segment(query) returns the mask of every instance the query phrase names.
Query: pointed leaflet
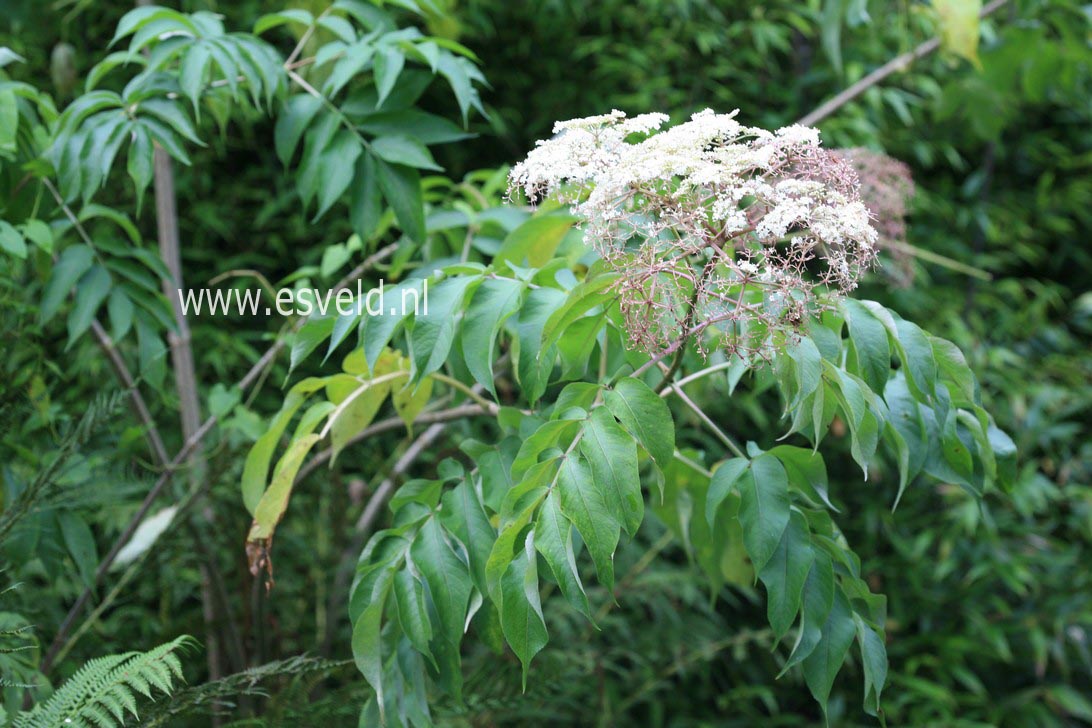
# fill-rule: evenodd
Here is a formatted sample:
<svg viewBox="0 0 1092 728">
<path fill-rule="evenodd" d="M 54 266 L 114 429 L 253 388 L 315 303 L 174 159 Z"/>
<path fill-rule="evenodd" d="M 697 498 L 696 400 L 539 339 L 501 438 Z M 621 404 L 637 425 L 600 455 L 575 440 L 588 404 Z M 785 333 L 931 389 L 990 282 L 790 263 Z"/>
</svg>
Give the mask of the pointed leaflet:
<svg viewBox="0 0 1092 728">
<path fill-rule="evenodd" d="M 564 458 L 559 471 L 557 485 L 560 491 L 562 509 L 569 515 L 585 543 L 595 565 L 599 580 L 608 590 L 613 588 L 614 582 L 613 557 L 620 537 L 620 523 L 594 479 L 591 468 L 585 458 L 576 452 L 572 452 Z"/>
<path fill-rule="evenodd" d="M 25 259 L 27 255 L 27 247 L 23 235 L 9 223 L 0 219 L 0 249 L 13 256 L 20 259 Z M 0 104 L 4 100 L 0 97 Z"/>
<path fill-rule="evenodd" d="M 759 573 L 759 577 L 767 589 L 768 618 L 776 639 L 780 641 L 791 626 L 800 608 L 806 579 L 815 559 L 814 551 L 811 544 L 808 526 L 803 515 L 797 511 L 792 511 L 789 522 L 773 555 Z"/>
<path fill-rule="evenodd" d="M 405 235 L 418 244 L 423 244 L 426 240 L 423 200 L 419 173 L 411 167 L 397 164 L 390 164 L 380 159 L 376 159 L 379 187 L 394 212 L 400 227 Z"/>
<path fill-rule="evenodd" d="M 419 313 L 414 317 L 412 330 L 409 336 L 411 358 L 414 366 L 414 379 L 418 380 L 441 368 L 447 359 L 455 336 L 458 319 L 468 287 L 479 278 L 475 276 L 454 276 L 444 280 L 434 287 L 430 286 L 427 311 Z"/>
<path fill-rule="evenodd" d="M 54 266 L 42 297 L 39 313 L 39 322 L 46 323 L 54 316 L 71 289 L 84 273 L 91 267 L 94 257 L 92 249 L 85 244 L 76 244 L 65 249 Z"/>
<path fill-rule="evenodd" d="M 500 611 L 502 628 L 506 639 L 520 660 L 523 668 L 522 680 L 525 691 L 527 674 L 531 660 L 547 644 L 548 636 L 541 608 L 537 570 L 537 557 L 534 544 L 534 530 L 527 534 L 524 550 L 511 563 L 501 580 L 501 600 Z"/>
<path fill-rule="evenodd" d="M 377 288 L 366 294 L 364 303 L 366 315 L 361 318 L 360 327 L 360 337 L 366 361 L 368 367 L 374 367 L 384 349 L 411 310 L 410 300 L 417 301 L 423 298 L 421 291 L 426 282 L 422 279 L 411 279 L 403 282 L 393 288 Z M 376 311 L 371 310 L 373 296 L 380 308 Z"/>
<path fill-rule="evenodd" d="M 311 407 L 303 416 L 286 453 L 277 464 L 269 488 L 265 490 L 254 509 L 254 521 L 248 535 L 248 542 L 271 538 L 276 527 L 286 511 L 296 476 L 306 455 L 320 438 L 318 434 L 312 434 L 317 425 L 335 408 L 331 402 L 319 402 Z"/>
<path fill-rule="evenodd" d="M 485 280 L 475 293 L 467 310 L 462 329 L 462 350 L 466 364 L 476 381 L 496 396 L 492 367 L 493 352 L 498 332 L 506 319 L 517 310 L 525 284 L 512 279 L 498 278 Z"/>
<path fill-rule="evenodd" d="M 632 437 L 617 424 L 613 416 L 604 408 L 600 407 L 593 410 L 584 428 L 580 448 L 590 464 L 595 482 L 603 493 L 605 500 L 625 529 L 631 536 L 635 534 L 643 519 L 644 504 L 638 470 L 636 445 Z"/>
<path fill-rule="evenodd" d="M 255 443 L 248 454 L 244 466 L 241 485 L 243 501 L 248 511 L 253 514 L 266 486 L 269 464 L 274 450 L 288 424 L 308 395 L 324 386 L 327 380 L 323 378 L 309 378 L 300 381 L 290 389 L 279 412 L 275 415 L 266 431 Z"/>
<path fill-rule="evenodd" d="M 410 549 L 411 555 L 429 589 L 438 621 L 433 624 L 433 638 L 432 651 L 440 670 L 441 680 L 451 691 L 457 700 L 461 697 L 461 663 L 459 647 L 464 630 L 472 585 L 468 565 L 454 549 L 438 518 L 431 515 L 422 525 Z"/>
<path fill-rule="evenodd" d="M 864 710 L 871 715 L 877 715 L 880 709 L 880 697 L 886 681 L 888 666 L 886 648 L 882 635 L 878 633 L 859 616 L 854 613 L 853 618 L 855 623 L 862 664 L 864 669 Z"/>
<path fill-rule="evenodd" d="M 891 364 L 891 353 L 887 332 L 883 324 L 864 306 L 859 302 L 851 298 L 845 300 L 844 304 L 851 340 L 856 350 L 861 376 L 873 391 L 882 393 L 890 372 Z"/>
<path fill-rule="evenodd" d="M 840 589 L 835 589 L 832 607 L 826 621 L 821 629 L 821 638 L 813 651 L 803 662 L 804 677 L 810 691 L 826 715 L 828 698 L 836 676 L 840 670 L 853 640 L 856 631 L 852 613 L 848 602 Z"/>
<path fill-rule="evenodd" d="M 943 338 L 928 336 L 933 348 L 934 359 L 938 367 L 938 373 L 951 383 L 954 387 L 953 396 L 957 396 L 965 407 L 975 403 L 978 398 L 977 389 L 977 384 L 974 374 L 968 366 L 962 351 L 953 343 Z"/>
<path fill-rule="evenodd" d="M 565 598 L 575 609 L 591 619 L 591 613 L 587 597 L 579 576 L 572 543 L 572 525 L 567 516 L 562 512 L 560 498 L 556 491 L 551 491 L 544 501 L 535 525 L 535 545 L 549 566 Z"/>
<path fill-rule="evenodd" d="M 382 640 L 381 637 L 383 613 L 392 580 L 393 569 L 384 568 L 370 595 L 370 599 L 367 606 L 353 624 L 351 646 L 355 664 L 375 691 L 382 721 L 386 721 L 384 715 Z"/>
<path fill-rule="evenodd" d="M 761 572 L 777 548 L 790 517 L 788 483 L 785 469 L 777 459 L 765 453 L 752 461 L 750 472 L 743 475 L 740 483 L 741 505 L 739 519 L 743 528 L 744 544 L 757 572 Z"/>
<path fill-rule="evenodd" d="M 283 165 L 288 166 L 303 134 L 322 107 L 322 99 L 306 94 L 299 94 L 286 99 L 274 130 L 274 144 L 277 155 Z"/>
<path fill-rule="evenodd" d="M 921 406 L 909 390 L 906 376 L 900 371 L 888 382 L 883 397 L 889 408 L 889 422 L 892 427 L 902 437 L 907 449 L 907 459 L 905 471 L 900 462 L 900 485 L 896 505 L 901 497 L 907 483 L 920 472 L 925 463 L 929 451 L 926 427 L 921 412 Z"/>
<path fill-rule="evenodd" d="M 489 555 L 496 540 L 496 531 L 490 523 L 472 483 L 468 479 L 447 492 L 442 497 L 443 506 L 440 512 L 443 523 L 466 547 L 472 576 L 475 584 L 482 593 L 487 593 L 487 584 L 485 570 Z"/>
<path fill-rule="evenodd" d="M 364 240 L 370 240 L 378 227 L 383 214 L 382 201 L 378 181 L 376 157 L 366 152 L 358 158 L 354 175 L 355 184 L 351 188 L 350 219 L 353 230 Z"/>
<path fill-rule="evenodd" d="M 674 426 L 670 411 L 665 402 L 640 380 L 630 377 L 618 381 L 612 389 L 605 392 L 605 404 L 610 411 L 642 445 L 661 468 L 666 467 L 674 455 Z"/>
<path fill-rule="evenodd" d="M 323 151 L 319 159 L 317 173 L 322 182 L 317 193 L 318 208 L 313 220 L 318 220 L 341 196 L 353 181 L 356 169 L 356 162 L 364 150 L 359 141 L 352 133 L 345 130 L 339 130 L 335 137 Z"/>
<path fill-rule="evenodd" d="M 717 514 L 720 506 L 735 487 L 737 483 L 750 466 L 750 461 L 745 458 L 733 458 L 717 466 L 711 478 L 707 493 L 706 506 L 706 517 L 711 530 L 714 526 Z"/>
<path fill-rule="evenodd" d="M 393 387 L 400 386 L 405 382 L 406 374 L 399 370 L 397 357 L 388 351 L 379 360 L 373 369 L 372 378 L 365 377 L 363 382 L 356 376 L 349 374 L 332 377 L 326 385 L 327 396 L 330 402 L 337 406 L 329 424 L 334 459 L 354 436 L 371 423 Z M 361 350 L 356 350 L 345 359 L 344 369 L 356 372 L 363 371 Z"/>
<path fill-rule="evenodd" d="M 403 631 L 415 649 L 435 664 L 429 646 L 432 636 L 432 627 L 426 603 L 423 584 L 415 573 L 416 569 L 411 569 L 412 561 L 406 567 L 398 571 L 394 577 L 393 588 L 399 623 Z"/>
<path fill-rule="evenodd" d="M 386 46 L 378 49 L 373 64 L 377 94 L 376 108 L 380 108 L 391 91 L 404 66 L 405 58 L 402 52 L 398 48 Z"/>
<path fill-rule="evenodd" d="M 564 237 L 579 218 L 567 214 L 555 213 L 532 216 L 508 234 L 494 258 L 495 264 L 503 261 L 522 265 L 525 258 L 531 266 L 539 267 L 545 265 L 551 258 Z"/>
<path fill-rule="evenodd" d="M 69 336 L 68 340 L 69 346 L 89 328 L 97 313 L 98 309 L 106 299 L 109 294 L 112 283 L 111 277 L 105 268 L 97 265 L 91 268 L 80 280 L 77 286 L 74 305 L 70 311 L 67 321 Z"/>
<path fill-rule="evenodd" d="M 154 172 L 154 147 L 149 134 L 143 129 L 134 127 L 131 143 L 127 152 L 127 171 L 133 181 L 137 196 L 137 208 L 139 212 L 145 190 L 151 182 Z"/>
<path fill-rule="evenodd" d="M 539 462 L 541 455 L 545 452 L 559 446 L 560 441 L 569 442 L 579 426 L 578 421 L 574 419 L 564 419 L 547 421 L 535 429 L 522 443 L 511 464 L 511 472 L 512 478 L 518 480 L 522 478 L 526 472 Z"/>
<path fill-rule="evenodd" d="M 617 298 L 618 294 L 612 290 L 607 290 L 618 278 L 617 273 L 599 275 L 584 281 L 568 292 L 566 301 L 554 311 L 547 320 L 542 331 L 542 347 L 547 349 L 556 344 L 569 327 L 593 308 Z"/>
<path fill-rule="evenodd" d="M 426 379 L 416 386 L 407 381 L 395 384 L 391 397 L 396 414 L 403 420 L 408 430 L 412 433 L 412 426 L 417 417 L 428 403 L 432 392 L 433 379 Z M 402 365 L 408 369 L 408 362 L 402 358 Z"/>
<path fill-rule="evenodd" d="M 566 294 L 562 291 L 552 288 L 541 287 L 530 290 L 519 313 L 517 325 L 518 345 L 516 360 L 516 374 L 528 401 L 533 404 L 542 396 L 549 382 L 556 357 L 556 350 L 542 348 L 542 334 L 546 321 L 566 301 Z"/>
<path fill-rule="evenodd" d="M 903 358 L 909 381 L 919 398 L 925 400 L 934 392 L 937 367 L 931 342 L 923 330 L 913 323 L 899 319 L 895 325 L 904 354 Z"/>
<path fill-rule="evenodd" d="M 767 453 L 778 458 L 785 468 L 791 486 L 804 495 L 817 506 L 821 504 L 836 512 L 838 511 L 828 498 L 828 480 L 824 461 L 821 455 L 811 449 L 785 445 L 781 445 L 770 449 Z"/>
<path fill-rule="evenodd" d="M 386 135 L 375 139 L 371 144 L 371 151 L 375 156 L 392 164 L 433 171 L 443 171 L 443 168 L 437 165 L 428 149 L 418 141 L 403 135 Z"/>
<path fill-rule="evenodd" d="M 800 627 L 795 644 L 778 678 L 792 667 L 800 663 L 812 653 L 821 638 L 821 631 L 832 608 L 835 587 L 832 561 L 827 554 L 819 550 L 814 550 L 814 563 L 805 580 L 802 597 Z"/>
<path fill-rule="evenodd" d="M 501 580 L 513 558 L 513 552 L 519 535 L 530 522 L 547 490 L 544 486 L 537 486 L 525 495 L 527 500 L 513 517 L 502 523 L 496 540 L 489 554 L 486 564 L 486 581 L 489 595 L 496 601 L 500 600 Z"/>
</svg>

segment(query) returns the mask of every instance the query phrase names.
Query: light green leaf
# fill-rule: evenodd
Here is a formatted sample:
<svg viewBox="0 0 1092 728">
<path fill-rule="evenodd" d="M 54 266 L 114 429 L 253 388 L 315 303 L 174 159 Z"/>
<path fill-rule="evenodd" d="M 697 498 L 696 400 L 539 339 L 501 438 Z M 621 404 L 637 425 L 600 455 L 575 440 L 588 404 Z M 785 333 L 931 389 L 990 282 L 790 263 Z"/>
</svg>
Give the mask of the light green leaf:
<svg viewBox="0 0 1092 728">
<path fill-rule="evenodd" d="M 286 167 L 291 160 L 302 136 L 322 107 L 322 99 L 306 94 L 298 94 L 287 99 L 279 116 L 274 131 L 274 144 L 278 158 Z"/>
<path fill-rule="evenodd" d="M 427 148 L 417 141 L 405 136 L 384 136 L 374 140 L 371 144 L 371 150 L 377 157 L 393 164 L 435 171 L 443 171 L 443 168 L 436 164 Z"/>
<path fill-rule="evenodd" d="M 208 46 L 198 42 L 187 51 L 180 65 L 179 72 L 179 85 L 184 95 L 191 99 L 194 108 L 195 114 L 199 114 L 199 103 L 202 92 L 205 86 L 212 57 Z"/>
<path fill-rule="evenodd" d="M 896 327 L 900 343 L 905 354 L 904 361 L 909 381 L 914 388 L 919 399 L 926 400 L 934 391 L 937 369 L 932 346 L 928 336 L 916 325 L 901 319 L 896 321 Z"/>
<path fill-rule="evenodd" d="M 551 213 L 532 216 L 509 234 L 494 257 L 494 263 L 507 262 L 523 264 L 525 260 L 535 267 L 541 267 L 549 261 L 564 237 L 579 218 L 564 213 Z"/>
<path fill-rule="evenodd" d="M 261 16 L 256 22 L 253 31 L 255 35 L 260 35 L 273 28 L 290 23 L 296 23 L 305 26 L 309 26 L 313 24 L 314 20 L 312 15 L 308 11 L 301 9 L 287 9 L 285 10 Z"/>
<path fill-rule="evenodd" d="M 543 350 L 556 344 L 568 328 L 589 311 L 616 298 L 618 294 L 611 290 L 607 290 L 617 279 L 617 274 L 603 274 L 585 281 L 568 292 L 568 298 L 547 320 L 542 332 Z"/>
<path fill-rule="evenodd" d="M 982 68 L 977 53 L 979 38 L 979 16 L 982 6 L 981 0 L 933 0 L 932 4 L 940 21 L 941 48 L 946 52 L 966 59 L 977 68 Z"/>
<path fill-rule="evenodd" d="M 275 415 L 266 431 L 252 447 L 245 461 L 241 484 L 243 503 L 252 515 L 266 487 L 268 471 L 273 452 L 291 419 L 306 400 L 307 396 L 326 385 L 326 378 L 307 378 L 299 382 L 290 389 L 283 402 L 280 411 Z"/>
<path fill-rule="evenodd" d="M 404 384 L 394 386 L 391 397 L 396 413 L 411 431 L 413 423 L 430 400 L 433 387 L 433 379 L 426 379 L 416 384 L 407 380 Z"/>
<path fill-rule="evenodd" d="M 378 96 L 376 103 L 377 108 L 381 107 L 394 86 L 405 64 L 405 58 L 402 52 L 396 47 L 384 46 L 377 51 L 374 61 L 374 68 L 375 80 Z"/>
<path fill-rule="evenodd" d="M 374 289 L 366 295 L 365 307 L 372 305 L 366 297 L 374 294 L 379 311 L 368 310 L 361 321 L 360 336 L 364 354 L 368 367 L 374 367 L 381 353 L 388 344 L 398 328 L 412 310 L 409 302 L 419 299 L 423 284 L 423 279 L 412 279 L 391 288 Z"/>
<path fill-rule="evenodd" d="M 154 172 L 154 146 L 147 131 L 138 126 L 133 129 L 132 140 L 127 152 L 127 171 L 133 182 L 137 194 L 138 212 L 142 203 L 143 195 L 153 178 Z"/>
<path fill-rule="evenodd" d="M 54 245 L 53 232 L 49 225 L 41 220 L 36 219 L 32 219 L 25 222 L 23 233 L 27 239 L 34 243 L 39 249 L 48 254 L 52 254 Z"/>
<path fill-rule="evenodd" d="M 382 646 L 382 618 L 392 582 L 393 570 L 384 569 L 384 573 L 376 583 L 366 607 L 353 624 L 351 647 L 355 664 L 375 691 L 380 714 L 381 721 L 385 722 Z"/>
<path fill-rule="evenodd" d="M 518 349 L 516 353 L 516 375 L 529 402 L 536 403 L 545 391 L 556 360 L 556 351 L 542 349 L 542 332 L 547 320 L 566 300 L 565 292 L 553 288 L 539 287 L 531 290 L 526 297 L 520 310 L 517 323 Z"/>
<path fill-rule="evenodd" d="M 357 434 L 371 423 L 394 386 L 402 383 L 390 377 L 391 372 L 388 367 L 378 366 L 373 372 L 374 378 L 361 382 L 355 377 L 346 375 L 333 377 L 326 386 L 328 400 L 337 406 L 330 429 L 332 453 L 331 463 L 352 439 Z"/>
<path fill-rule="evenodd" d="M 27 255 L 27 247 L 22 234 L 6 221 L 0 219 L 0 249 L 13 256 L 20 259 L 25 259 Z"/>
<path fill-rule="evenodd" d="M 254 510 L 254 520 L 248 535 L 248 542 L 266 541 L 271 538 L 278 524 L 286 512 L 296 476 L 304 459 L 313 447 L 322 438 L 317 434 L 312 434 L 317 425 L 330 413 L 334 405 L 328 402 L 319 402 L 314 405 L 304 414 L 288 449 L 276 465 L 270 485 L 262 494 Z"/>
</svg>

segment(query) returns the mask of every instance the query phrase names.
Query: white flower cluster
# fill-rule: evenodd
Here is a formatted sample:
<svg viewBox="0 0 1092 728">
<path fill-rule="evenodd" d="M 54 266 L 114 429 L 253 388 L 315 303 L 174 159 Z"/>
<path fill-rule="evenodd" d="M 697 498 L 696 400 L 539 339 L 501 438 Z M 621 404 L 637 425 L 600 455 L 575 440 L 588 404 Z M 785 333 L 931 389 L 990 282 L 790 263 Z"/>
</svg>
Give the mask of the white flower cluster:
<svg viewBox="0 0 1092 728">
<path fill-rule="evenodd" d="M 690 120 L 664 130 L 665 114 L 645 114 L 631 118 L 616 110 L 608 114 L 556 123 L 553 138 L 541 142 L 510 173 L 510 189 L 519 189 L 532 201 L 549 195 L 569 204 L 586 220 L 585 238 L 623 274 L 623 308 L 634 313 L 634 328 L 642 328 L 637 319 L 664 321 L 632 337 L 649 349 L 690 333 L 697 315 L 707 319 L 760 321 L 768 332 L 785 316 L 797 323 L 819 284 L 835 294 L 855 287 L 858 274 L 874 260 L 876 237 L 867 207 L 860 201 L 858 176 L 848 164 L 820 146 L 818 130 L 795 125 L 772 132 L 738 123 L 735 112 L 720 115 L 707 110 L 694 114 Z"/>
</svg>

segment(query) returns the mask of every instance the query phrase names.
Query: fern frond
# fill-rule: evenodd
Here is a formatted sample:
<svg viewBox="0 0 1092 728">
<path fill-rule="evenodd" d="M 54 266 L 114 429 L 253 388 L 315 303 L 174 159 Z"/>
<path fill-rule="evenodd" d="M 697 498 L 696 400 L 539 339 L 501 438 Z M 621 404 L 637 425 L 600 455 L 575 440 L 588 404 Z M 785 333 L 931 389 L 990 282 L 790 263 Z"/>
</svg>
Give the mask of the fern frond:
<svg viewBox="0 0 1092 728">
<path fill-rule="evenodd" d="M 13 723 L 13 728 L 43 728 L 57 726 L 97 726 L 101 728 L 113 728 L 124 725 L 127 714 L 139 718 L 135 692 L 152 699 L 155 690 L 170 696 L 176 682 L 182 680 L 181 664 L 175 653 L 195 643 L 189 636 L 183 636 L 143 653 L 133 652 L 96 658 L 87 662 L 46 701 L 29 712 L 18 714 Z"/>
</svg>

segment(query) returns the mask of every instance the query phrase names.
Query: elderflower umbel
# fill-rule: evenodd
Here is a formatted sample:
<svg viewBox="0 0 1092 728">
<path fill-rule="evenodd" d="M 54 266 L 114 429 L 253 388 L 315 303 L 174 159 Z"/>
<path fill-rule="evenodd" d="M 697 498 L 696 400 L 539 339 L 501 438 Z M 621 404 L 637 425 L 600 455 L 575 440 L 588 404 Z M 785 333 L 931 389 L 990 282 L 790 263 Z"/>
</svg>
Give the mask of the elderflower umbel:
<svg viewBox="0 0 1092 728">
<path fill-rule="evenodd" d="M 773 132 L 740 124 L 735 113 L 698 112 L 688 121 L 666 129 L 664 114 L 644 114 L 631 118 L 616 110 L 608 114 L 556 123 L 553 138 L 541 142 L 510 172 L 510 191 L 521 190 L 532 202 L 547 195 L 569 204 L 585 221 L 585 239 L 620 276 L 615 286 L 632 342 L 653 354 L 692 335 L 704 346 L 709 332 L 731 353 L 762 356 L 792 335 L 825 299 L 853 289 L 861 272 L 874 260 L 877 237 L 868 208 L 861 202 L 858 175 L 847 162 L 820 146 L 817 129 L 793 125 Z"/>
</svg>

